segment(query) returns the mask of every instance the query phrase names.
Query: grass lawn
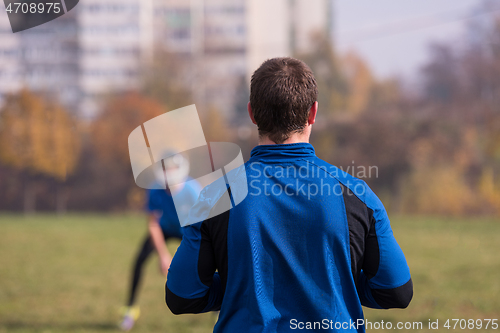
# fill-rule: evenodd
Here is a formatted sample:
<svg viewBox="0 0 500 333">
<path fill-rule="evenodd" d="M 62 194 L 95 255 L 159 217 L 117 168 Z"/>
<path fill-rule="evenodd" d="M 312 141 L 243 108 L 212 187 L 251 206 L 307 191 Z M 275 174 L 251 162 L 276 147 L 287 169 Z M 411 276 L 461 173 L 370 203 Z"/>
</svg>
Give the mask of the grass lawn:
<svg viewBox="0 0 500 333">
<path fill-rule="evenodd" d="M 436 330 L 428 330 L 429 318 L 433 321 L 439 320 L 439 331 L 451 331 L 442 327 L 447 319 L 496 319 L 500 320 L 500 221 L 495 219 L 475 218 L 446 218 L 394 217 L 391 223 L 396 237 L 406 256 L 411 272 L 414 288 L 413 300 L 407 309 L 377 310 L 365 309 L 365 318 L 370 321 L 391 321 L 395 326 L 397 322 L 422 322 L 424 330 L 431 332 Z M 462 332 L 467 330 L 456 329 Z"/>
<path fill-rule="evenodd" d="M 118 311 L 125 300 L 132 260 L 146 232 L 145 218 L 141 215 L 37 215 L 30 217 L 0 214 L 0 332 L 104 332 L 117 331 Z M 455 219 L 412 217 L 392 217 L 394 233 L 407 257 L 414 283 L 414 299 L 407 310 L 365 310 L 366 319 L 373 322 L 382 320 L 394 323 L 400 321 L 423 322 L 424 332 L 429 320 L 439 319 L 440 332 L 446 319 L 500 319 L 500 221 L 485 218 Z M 139 299 L 142 315 L 133 331 L 140 332 L 211 332 L 215 319 L 214 314 L 173 316 L 164 303 L 164 277 L 160 275 L 156 257 L 148 262 Z M 168 244 L 173 252 L 178 244 L 173 242 Z"/>
</svg>

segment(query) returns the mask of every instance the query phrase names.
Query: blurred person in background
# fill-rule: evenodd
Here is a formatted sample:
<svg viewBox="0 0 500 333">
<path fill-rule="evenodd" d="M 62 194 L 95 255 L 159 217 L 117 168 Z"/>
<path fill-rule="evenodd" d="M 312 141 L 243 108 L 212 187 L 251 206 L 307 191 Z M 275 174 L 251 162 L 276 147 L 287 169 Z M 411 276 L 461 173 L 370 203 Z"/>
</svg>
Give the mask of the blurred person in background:
<svg viewBox="0 0 500 333">
<path fill-rule="evenodd" d="M 165 168 L 164 175 L 160 174 L 156 176 L 158 183 L 165 182 L 165 175 L 170 185 L 165 189 L 151 189 L 147 191 L 146 210 L 148 217 L 148 232 L 135 260 L 133 268 L 128 300 L 126 306 L 122 309 L 123 317 L 119 325 L 122 330 L 129 331 L 134 325 L 140 314 L 140 310 L 136 303 L 137 293 L 142 274 L 144 264 L 154 250 L 158 253 L 161 273 L 166 276 L 171 263 L 172 257 L 166 246 L 166 241 L 172 238 L 181 240 L 183 234 L 179 219 L 186 218 L 190 208 L 196 200 L 200 191 L 199 185 L 188 176 L 190 167 L 188 159 L 181 154 L 174 152 L 169 152 L 170 157 L 163 160 Z M 176 202 L 183 202 L 177 211 L 172 197 L 176 196 Z"/>
</svg>

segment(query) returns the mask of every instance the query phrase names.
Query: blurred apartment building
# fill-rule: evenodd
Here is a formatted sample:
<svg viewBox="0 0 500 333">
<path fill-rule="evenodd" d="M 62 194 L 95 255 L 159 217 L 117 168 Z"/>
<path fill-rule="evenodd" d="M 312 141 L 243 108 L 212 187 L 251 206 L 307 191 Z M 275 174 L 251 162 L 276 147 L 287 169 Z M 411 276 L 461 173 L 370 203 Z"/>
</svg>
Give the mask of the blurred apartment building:
<svg viewBox="0 0 500 333">
<path fill-rule="evenodd" d="M 19 90 L 23 86 L 53 94 L 69 108 L 84 117 L 91 117 L 97 113 L 103 97 L 110 93 L 140 89 L 142 69 L 153 57 L 155 48 L 159 47 L 168 52 L 180 54 L 191 62 L 191 75 L 194 103 L 203 107 L 213 106 L 230 116 L 233 112 L 238 90 L 242 84 L 248 84 L 252 72 L 265 60 L 271 57 L 289 55 L 307 51 L 310 47 L 311 34 L 319 32 L 332 35 L 333 0 L 123 0 L 86 0 L 80 2 L 76 8 L 59 18 L 46 24 L 15 34 L 11 32 L 4 6 L 0 11 L 0 102 L 6 93 Z"/>
<path fill-rule="evenodd" d="M 28 87 L 33 90 L 46 92 L 57 96 L 61 102 L 67 105 L 76 105 L 80 94 L 78 63 L 78 44 L 76 39 L 77 33 L 77 25 L 71 12 L 55 20 L 31 30 L 13 34 L 4 7 L 0 5 L 0 103 L 4 97 L 6 93 L 17 91 L 23 87 Z"/>
</svg>

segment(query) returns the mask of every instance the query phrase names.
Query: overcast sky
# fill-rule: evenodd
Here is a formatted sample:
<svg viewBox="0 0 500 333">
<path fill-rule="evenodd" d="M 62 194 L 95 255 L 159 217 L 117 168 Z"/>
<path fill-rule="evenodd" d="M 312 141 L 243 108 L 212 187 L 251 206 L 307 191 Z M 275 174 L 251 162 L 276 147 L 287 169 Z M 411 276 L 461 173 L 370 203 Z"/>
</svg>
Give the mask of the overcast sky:
<svg viewBox="0 0 500 333">
<path fill-rule="evenodd" d="M 337 46 L 342 51 L 353 49 L 367 61 L 377 77 L 386 77 L 401 74 L 408 78 L 414 78 L 418 70 L 427 58 L 427 45 L 433 41 L 449 41 L 455 43 L 460 43 L 467 25 L 473 15 L 473 10 L 478 8 L 481 0 L 422 0 L 418 1 L 400 0 L 335 0 Z M 473 19 L 479 19 L 482 15 L 478 15 Z"/>
</svg>

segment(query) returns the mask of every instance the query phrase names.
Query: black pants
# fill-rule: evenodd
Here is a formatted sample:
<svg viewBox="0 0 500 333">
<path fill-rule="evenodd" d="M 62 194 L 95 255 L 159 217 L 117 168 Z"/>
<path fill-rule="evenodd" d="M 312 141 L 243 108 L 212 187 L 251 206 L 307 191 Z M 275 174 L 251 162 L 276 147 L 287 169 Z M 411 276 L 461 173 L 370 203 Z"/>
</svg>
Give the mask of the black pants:
<svg viewBox="0 0 500 333">
<path fill-rule="evenodd" d="M 145 239 L 137 256 L 135 260 L 134 268 L 133 268 L 131 281 L 130 288 L 130 292 L 127 305 L 130 306 L 134 305 L 136 297 L 137 290 L 142 276 L 143 266 L 146 261 L 150 255 L 155 249 L 153 242 L 149 234 L 148 234 Z M 164 233 L 165 242 L 166 240 L 172 238 L 178 238 L 176 237 L 172 237 Z"/>
</svg>

